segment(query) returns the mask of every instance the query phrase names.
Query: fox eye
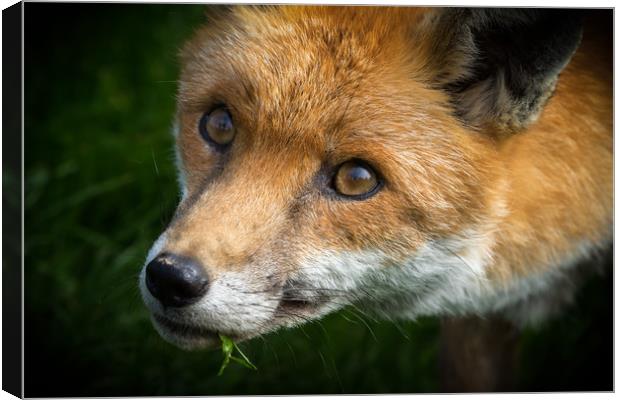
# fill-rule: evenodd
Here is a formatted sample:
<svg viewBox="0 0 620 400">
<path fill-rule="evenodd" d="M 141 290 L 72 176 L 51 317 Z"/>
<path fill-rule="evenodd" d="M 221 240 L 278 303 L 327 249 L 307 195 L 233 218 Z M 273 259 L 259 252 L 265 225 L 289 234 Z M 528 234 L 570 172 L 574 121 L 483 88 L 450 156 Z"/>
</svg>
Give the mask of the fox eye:
<svg viewBox="0 0 620 400">
<path fill-rule="evenodd" d="M 231 143 L 235 135 L 235 129 L 232 118 L 228 110 L 224 107 L 219 107 L 210 112 L 205 113 L 201 118 L 199 124 L 199 131 L 202 137 L 209 143 L 216 146 L 225 146 Z"/>
<path fill-rule="evenodd" d="M 333 187 L 341 195 L 358 199 L 364 199 L 372 195 L 378 190 L 380 183 L 376 173 L 373 169 L 361 161 L 352 160 L 344 163 L 339 166 L 333 180 Z"/>
</svg>

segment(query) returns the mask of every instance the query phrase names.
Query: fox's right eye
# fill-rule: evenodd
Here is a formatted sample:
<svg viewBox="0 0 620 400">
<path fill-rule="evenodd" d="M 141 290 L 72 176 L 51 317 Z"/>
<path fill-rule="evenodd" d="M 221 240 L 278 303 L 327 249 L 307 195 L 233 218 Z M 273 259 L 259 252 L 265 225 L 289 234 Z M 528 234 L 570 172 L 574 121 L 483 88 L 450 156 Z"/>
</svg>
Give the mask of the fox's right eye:
<svg viewBox="0 0 620 400">
<path fill-rule="evenodd" d="M 222 106 L 204 114 L 201 118 L 199 124 L 199 131 L 202 137 L 210 144 L 220 148 L 229 145 L 235 137 L 235 129 L 231 115 L 227 108 Z"/>
<path fill-rule="evenodd" d="M 333 179 L 333 187 L 340 195 L 355 199 L 361 200 L 372 196 L 381 186 L 381 182 L 373 169 L 362 161 L 355 160 L 351 160 L 340 165 Z"/>
</svg>

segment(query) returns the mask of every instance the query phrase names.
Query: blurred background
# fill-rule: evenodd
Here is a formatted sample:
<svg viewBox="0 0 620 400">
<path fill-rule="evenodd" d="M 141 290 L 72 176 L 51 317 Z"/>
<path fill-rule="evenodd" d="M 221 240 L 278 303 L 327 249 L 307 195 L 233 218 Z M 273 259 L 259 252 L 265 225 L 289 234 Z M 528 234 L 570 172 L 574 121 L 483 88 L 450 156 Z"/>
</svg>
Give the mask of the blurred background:
<svg viewBox="0 0 620 400">
<path fill-rule="evenodd" d="M 391 393 L 433 392 L 439 390 L 437 357 L 439 321 L 431 318 L 397 324 L 372 321 L 348 310 L 301 328 L 279 332 L 239 345 L 259 369 L 254 372 L 232 363 L 220 378 L 216 374 L 223 357 L 219 351 L 184 352 L 162 341 L 152 327 L 137 288 L 137 277 L 149 246 L 166 225 L 178 200 L 173 161 L 173 142 L 170 133 L 178 68 L 176 56 L 180 45 L 204 19 L 206 7 L 191 5 L 25 3 L 25 395 L 29 397 L 88 396 Z M 525 331 L 520 341 L 519 387 L 529 391 L 558 390 L 612 390 L 613 347 L 612 282 L 608 277 L 596 277 L 590 280 L 573 307 L 561 318 L 540 329 Z M 5 175 L 5 186 L 17 178 Z"/>
</svg>

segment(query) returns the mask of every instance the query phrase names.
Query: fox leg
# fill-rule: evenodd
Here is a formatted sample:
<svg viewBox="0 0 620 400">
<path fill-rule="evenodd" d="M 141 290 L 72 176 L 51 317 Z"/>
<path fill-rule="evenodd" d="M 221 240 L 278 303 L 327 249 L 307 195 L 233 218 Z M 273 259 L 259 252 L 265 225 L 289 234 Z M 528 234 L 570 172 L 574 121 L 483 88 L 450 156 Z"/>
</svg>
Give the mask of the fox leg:
<svg viewBox="0 0 620 400">
<path fill-rule="evenodd" d="M 518 329 L 506 321 L 495 317 L 486 318 L 470 317 L 454 317 L 443 319 L 441 323 L 440 346 L 440 355 L 439 359 L 441 392 L 473 392 L 510 391 L 515 389 L 515 375 L 517 367 L 517 354 L 516 347 L 519 334 Z"/>
</svg>

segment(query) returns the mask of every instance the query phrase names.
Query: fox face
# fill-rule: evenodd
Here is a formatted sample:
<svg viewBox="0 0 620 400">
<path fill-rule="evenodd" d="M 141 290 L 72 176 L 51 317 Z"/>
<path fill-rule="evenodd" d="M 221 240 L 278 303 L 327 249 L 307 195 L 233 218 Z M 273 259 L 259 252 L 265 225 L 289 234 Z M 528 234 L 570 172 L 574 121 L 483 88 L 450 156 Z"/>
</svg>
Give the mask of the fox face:
<svg viewBox="0 0 620 400">
<path fill-rule="evenodd" d="M 297 325 L 352 304 L 385 318 L 412 318 L 425 315 L 495 312 L 547 287 L 558 263 L 588 253 L 609 221 L 609 212 L 603 204 L 591 231 L 578 227 L 575 235 L 553 241 L 544 236 L 539 250 L 527 252 L 504 239 L 520 224 L 509 219 L 517 212 L 510 196 L 515 187 L 502 146 L 537 121 L 556 84 L 558 75 L 572 56 L 581 38 L 577 24 L 556 23 L 553 32 L 538 32 L 556 45 L 554 54 L 543 54 L 538 69 L 524 72 L 489 44 L 489 30 L 512 32 L 514 26 L 538 24 L 547 15 L 531 15 L 526 12 L 365 8 L 242 7 L 215 14 L 183 49 L 176 124 L 177 158 L 182 198 L 172 221 L 150 250 L 139 280 L 142 296 L 152 314 L 154 326 L 164 338 L 185 349 L 216 344 L 218 332 L 240 341 L 283 327 Z M 481 65 L 493 57 L 497 65 Z M 607 189 L 604 181 L 595 196 Z M 519 231 L 515 240 L 529 234 Z"/>
</svg>

